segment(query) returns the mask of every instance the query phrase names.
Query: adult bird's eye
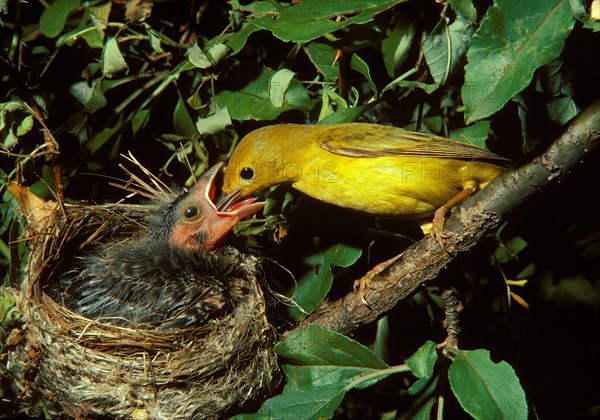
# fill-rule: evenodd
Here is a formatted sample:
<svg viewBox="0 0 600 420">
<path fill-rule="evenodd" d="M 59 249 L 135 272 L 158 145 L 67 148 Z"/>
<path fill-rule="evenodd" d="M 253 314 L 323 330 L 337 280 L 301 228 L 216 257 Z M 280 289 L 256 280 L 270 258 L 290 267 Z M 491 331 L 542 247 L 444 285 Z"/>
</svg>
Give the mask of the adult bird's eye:
<svg viewBox="0 0 600 420">
<path fill-rule="evenodd" d="M 185 209 L 183 214 L 186 219 L 191 219 L 198 215 L 199 213 L 199 211 L 197 207 L 189 207 Z"/>
<path fill-rule="evenodd" d="M 243 169 L 242 167 L 240 174 L 241 178 L 245 180 L 249 180 L 253 178 L 254 176 L 254 171 L 249 167 L 244 167 Z"/>
</svg>

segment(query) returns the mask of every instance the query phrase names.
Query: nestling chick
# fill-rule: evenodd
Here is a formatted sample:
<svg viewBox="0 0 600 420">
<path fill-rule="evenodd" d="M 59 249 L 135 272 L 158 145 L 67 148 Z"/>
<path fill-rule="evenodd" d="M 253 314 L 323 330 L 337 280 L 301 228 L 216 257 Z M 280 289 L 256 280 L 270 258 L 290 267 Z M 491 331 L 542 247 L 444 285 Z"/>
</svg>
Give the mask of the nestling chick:
<svg viewBox="0 0 600 420">
<path fill-rule="evenodd" d="M 47 291 L 58 303 L 86 317 L 119 325 L 154 324 L 163 328 L 174 327 L 178 328 L 203 323 L 214 314 L 234 304 L 236 295 L 243 292 L 232 287 L 235 277 L 256 275 L 251 257 L 244 256 L 233 248 L 213 249 L 238 221 L 260 210 L 266 203 L 258 203 L 252 198 L 235 203 L 239 194 L 230 194 L 222 198 L 216 206 L 213 202 L 215 191 L 214 180 L 222 164 L 208 170 L 191 190 L 178 195 L 167 201 L 150 207 L 146 218 L 148 230 L 146 234 L 119 242 L 102 244 L 92 252 L 80 258 L 76 266 L 61 276 L 56 289 Z"/>
</svg>

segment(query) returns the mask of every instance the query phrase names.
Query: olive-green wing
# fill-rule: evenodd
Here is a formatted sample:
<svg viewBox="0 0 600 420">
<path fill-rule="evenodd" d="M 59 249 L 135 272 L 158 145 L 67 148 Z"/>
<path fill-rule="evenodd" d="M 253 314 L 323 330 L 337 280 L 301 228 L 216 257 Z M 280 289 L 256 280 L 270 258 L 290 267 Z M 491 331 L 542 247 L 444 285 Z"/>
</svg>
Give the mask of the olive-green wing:
<svg viewBox="0 0 600 420">
<path fill-rule="evenodd" d="M 480 148 L 445 138 L 406 130 L 394 127 L 370 124 L 340 124 L 331 126 L 328 130 L 322 132 L 320 146 L 331 153 L 353 157 L 408 156 L 429 156 L 443 158 L 475 160 L 507 161 L 507 159 Z"/>
</svg>

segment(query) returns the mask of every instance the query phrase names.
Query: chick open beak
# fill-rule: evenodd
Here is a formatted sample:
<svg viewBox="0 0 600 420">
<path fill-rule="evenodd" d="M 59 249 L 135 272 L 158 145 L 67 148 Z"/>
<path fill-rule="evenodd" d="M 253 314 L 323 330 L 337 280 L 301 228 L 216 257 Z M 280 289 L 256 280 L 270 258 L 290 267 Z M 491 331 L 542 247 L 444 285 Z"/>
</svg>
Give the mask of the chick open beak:
<svg viewBox="0 0 600 420">
<path fill-rule="evenodd" d="M 228 194 L 223 195 L 215 202 L 217 188 L 215 184 L 217 177 L 220 174 L 223 164 L 219 163 L 207 170 L 191 190 L 189 194 L 202 194 L 203 198 L 204 212 L 205 216 L 202 222 L 201 232 L 203 237 L 202 246 L 204 249 L 209 250 L 215 247 L 235 225 L 239 221 L 257 212 L 265 206 L 267 202 L 256 202 L 256 198 L 247 198 L 241 201 L 237 201 L 240 197 L 239 191 L 235 191 Z"/>
</svg>

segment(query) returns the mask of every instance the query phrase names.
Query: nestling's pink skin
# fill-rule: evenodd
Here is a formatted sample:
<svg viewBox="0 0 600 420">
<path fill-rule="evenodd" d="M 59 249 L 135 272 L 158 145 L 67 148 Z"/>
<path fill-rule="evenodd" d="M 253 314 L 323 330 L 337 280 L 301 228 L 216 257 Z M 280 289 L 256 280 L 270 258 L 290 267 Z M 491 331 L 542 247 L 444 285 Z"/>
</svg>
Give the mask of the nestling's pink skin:
<svg viewBox="0 0 600 420">
<path fill-rule="evenodd" d="M 214 184 L 217 175 L 223 164 L 218 163 L 204 173 L 178 206 L 178 220 L 173 229 L 171 236 L 172 244 L 183 249 L 189 248 L 193 249 L 210 250 L 214 249 L 232 228 L 241 220 L 256 213 L 265 206 L 266 202 L 256 202 L 256 198 L 249 198 L 236 202 L 240 194 L 236 191 L 221 197 L 217 203 L 214 202 L 216 188 Z"/>
</svg>

